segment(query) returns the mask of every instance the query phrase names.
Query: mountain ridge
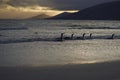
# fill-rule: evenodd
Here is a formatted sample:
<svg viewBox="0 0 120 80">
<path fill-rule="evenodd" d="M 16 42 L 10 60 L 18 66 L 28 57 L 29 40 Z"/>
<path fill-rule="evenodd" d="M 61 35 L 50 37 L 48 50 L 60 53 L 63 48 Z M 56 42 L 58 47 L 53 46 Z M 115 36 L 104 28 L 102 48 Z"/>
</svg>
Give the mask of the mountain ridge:
<svg viewBox="0 0 120 80">
<path fill-rule="evenodd" d="M 34 16 L 29 19 L 42 19 L 49 18 L 51 16 L 44 14 L 39 14 L 41 15 Z"/>
<path fill-rule="evenodd" d="M 90 7 L 74 13 L 63 13 L 50 18 L 48 19 L 63 19 L 68 20 L 66 19 L 71 20 L 120 20 L 120 1 L 112 1 L 114 2 L 110 2 L 97 5 Z"/>
</svg>

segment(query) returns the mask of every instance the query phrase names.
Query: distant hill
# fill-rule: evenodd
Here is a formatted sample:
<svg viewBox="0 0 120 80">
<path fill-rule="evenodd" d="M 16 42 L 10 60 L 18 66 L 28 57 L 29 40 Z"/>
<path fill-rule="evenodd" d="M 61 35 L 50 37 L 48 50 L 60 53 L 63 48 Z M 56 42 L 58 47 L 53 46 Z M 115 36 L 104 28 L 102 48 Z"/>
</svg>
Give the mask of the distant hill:
<svg viewBox="0 0 120 80">
<path fill-rule="evenodd" d="M 42 14 L 35 16 L 29 19 L 43 19 L 51 17 L 50 16 L 45 14 Z"/>
<path fill-rule="evenodd" d="M 64 12 L 62 13 L 57 15 L 53 17 L 52 18 L 53 19 L 58 19 L 65 18 L 72 15 L 73 13 Z M 51 18 L 50 18 L 50 19 L 51 19 Z"/>
<path fill-rule="evenodd" d="M 112 2 L 101 4 L 91 7 L 87 8 L 75 13 L 63 13 L 55 16 L 49 19 L 64 19 L 79 20 L 120 20 L 120 1 L 115 1 L 113 2 Z"/>
</svg>

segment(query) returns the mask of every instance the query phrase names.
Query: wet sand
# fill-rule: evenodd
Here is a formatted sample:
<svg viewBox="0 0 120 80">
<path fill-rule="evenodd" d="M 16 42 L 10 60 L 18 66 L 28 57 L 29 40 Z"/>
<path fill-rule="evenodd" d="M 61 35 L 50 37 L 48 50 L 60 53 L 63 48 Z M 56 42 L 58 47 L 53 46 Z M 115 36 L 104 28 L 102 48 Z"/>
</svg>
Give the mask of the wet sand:
<svg viewBox="0 0 120 80">
<path fill-rule="evenodd" d="M 0 67 L 0 80 L 120 80 L 120 61 L 114 61 L 112 62 L 97 63 L 89 64 L 72 64 L 64 65 L 50 66 L 34 67 Z"/>
</svg>

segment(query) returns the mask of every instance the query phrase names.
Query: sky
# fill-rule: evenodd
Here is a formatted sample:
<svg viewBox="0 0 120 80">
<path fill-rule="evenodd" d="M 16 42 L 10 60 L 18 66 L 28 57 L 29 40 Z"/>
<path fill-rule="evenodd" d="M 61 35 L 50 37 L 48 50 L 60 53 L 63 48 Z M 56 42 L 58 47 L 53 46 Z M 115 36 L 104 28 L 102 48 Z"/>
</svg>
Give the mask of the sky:
<svg viewBox="0 0 120 80">
<path fill-rule="evenodd" d="M 96 5 L 102 3 L 113 1 L 116 1 L 114 0 L 0 0 L 0 19 L 23 19 L 28 18 L 33 16 L 47 14 L 45 15 L 53 16 L 63 12 L 76 12 L 76 11 L 84 9 L 88 7 Z"/>
</svg>

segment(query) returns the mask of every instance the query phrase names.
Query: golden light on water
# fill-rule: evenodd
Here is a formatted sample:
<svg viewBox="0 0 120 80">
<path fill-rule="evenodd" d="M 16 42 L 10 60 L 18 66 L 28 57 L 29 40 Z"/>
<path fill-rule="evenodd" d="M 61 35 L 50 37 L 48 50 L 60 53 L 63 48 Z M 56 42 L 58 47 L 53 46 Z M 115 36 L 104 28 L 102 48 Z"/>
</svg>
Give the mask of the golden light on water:
<svg viewBox="0 0 120 80">
<path fill-rule="evenodd" d="M 41 14 L 45 14 L 50 16 L 54 16 L 63 12 L 68 12 L 73 13 L 78 11 L 76 10 L 66 10 L 68 11 L 64 10 L 54 10 L 48 7 L 45 7 L 37 5 L 24 7 L 14 7 L 10 5 L 1 5 L 0 8 L 0 18 L 28 18 L 32 16 L 35 16 Z"/>
</svg>

